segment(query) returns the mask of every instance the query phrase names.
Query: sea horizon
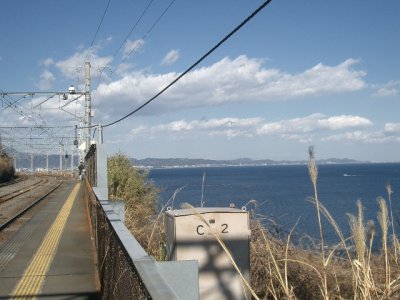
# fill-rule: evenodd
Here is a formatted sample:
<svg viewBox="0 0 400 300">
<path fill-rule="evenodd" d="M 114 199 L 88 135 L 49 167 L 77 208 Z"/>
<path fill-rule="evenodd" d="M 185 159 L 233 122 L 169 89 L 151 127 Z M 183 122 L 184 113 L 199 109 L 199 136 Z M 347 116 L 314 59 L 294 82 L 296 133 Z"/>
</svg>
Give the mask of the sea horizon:
<svg viewBox="0 0 400 300">
<path fill-rule="evenodd" d="M 213 160 L 213 163 L 204 163 L 182 164 L 162 164 L 161 161 L 181 160 L 194 161 L 203 160 L 201 159 L 184 159 L 178 158 L 164 159 L 150 158 L 151 160 L 155 160 L 158 162 L 155 164 L 138 164 L 137 161 L 147 161 L 148 159 L 139 160 L 131 158 L 131 162 L 133 166 L 137 168 L 154 169 L 167 169 L 190 168 L 202 168 L 225 167 L 255 167 L 278 166 L 285 166 L 308 165 L 308 160 L 300 161 L 274 161 L 271 163 L 258 163 L 259 160 L 254 160 L 250 163 L 234 163 L 238 160 Z M 396 162 L 387 161 L 383 162 L 379 161 L 358 161 L 354 160 L 342 161 L 333 161 L 333 159 L 323 159 L 319 160 L 316 160 L 317 165 L 351 165 L 378 164 L 400 164 L 400 161 Z M 339 158 L 334 160 L 340 160 Z M 231 161 L 232 163 L 227 163 Z"/>
<path fill-rule="evenodd" d="M 318 239 L 318 228 L 315 207 L 310 201 L 314 195 L 306 164 L 300 165 L 247 166 L 222 167 L 170 168 L 149 169 L 148 178 L 160 189 L 159 206 L 171 206 L 175 209 L 179 208 L 183 203 L 189 203 L 194 206 L 200 206 L 202 197 L 207 207 L 229 207 L 232 202 L 238 208 L 245 206 L 253 217 L 261 218 L 267 227 L 275 226 L 275 229 L 287 232 L 298 222 L 296 230 L 300 236 L 305 235 Z M 347 236 L 349 232 L 348 223 L 348 214 L 357 215 L 357 200 L 362 201 L 365 220 L 373 220 L 378 228 L 377 213 L 379 209 L 377 201 L 377 197 L 384 197 L 388 203 L 386 185 L 390 184 L 394 192 L 392 196 L 393 211 L 397 221 L 400 217 L 400 203 L 399 199 L 400 181 L 400 163 L 361 163 L 351 164 L 319 165 L 317 187 L 319 200 L 328 210 Z M 323 222 L 327 241 L 334 245 L 337 241 L 335 232 L 330 224 L 325 220 Z M 256 205 L 249 204 L 250 200 L 256 200 Z M 178 189 L 172 203 L 168 203 Z M 395 227 L 399 227 L 399 222 L 395 222 Z"/>
</svg>

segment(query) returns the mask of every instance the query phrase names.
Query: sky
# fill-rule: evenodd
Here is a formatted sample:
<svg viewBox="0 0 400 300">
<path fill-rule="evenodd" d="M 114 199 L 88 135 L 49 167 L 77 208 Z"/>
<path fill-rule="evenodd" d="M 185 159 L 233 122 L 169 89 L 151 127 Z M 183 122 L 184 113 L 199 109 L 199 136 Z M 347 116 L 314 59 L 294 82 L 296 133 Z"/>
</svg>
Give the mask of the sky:
<svg viewBox="0 0 400 300">
<path fill-rule="evenodd" d="M 399 161 L 400 131 L 400 1 L 274 0 L 247 24 L 174 85 L 147 106 L 128 118 L 103 130 L 104 141 L 110 154 L 120 151 L 131 157 L 232 159 L 241 158 L 285 160 L 305 160 L 309 146 L 314 145 L 317 158 L 349 158 L 363 161 L 386 162 Z M 265 1 L 158 0 L 138 1 L 130 0 L 40 1 L 2 0 L 1 5 L 0 32 L 2 39 L 0 50 L 0 92 L 36 92 L 67 91 L 71 83 L 79 92 L 84 90 L 84 61 L 91 63 L 91 85 L 93 124 L 106 125 L 126 115 L 154 96 L 202 56 Z M 67 101 L 58 96 L 51 99 L 36 94 L 31 97 L 10 96 L 17 104 L 8 108 L 3 98 L 0 126 L 48 126 L 79 125 L 84 111 L 84 99 L 68 96 Z"/>
</svg>

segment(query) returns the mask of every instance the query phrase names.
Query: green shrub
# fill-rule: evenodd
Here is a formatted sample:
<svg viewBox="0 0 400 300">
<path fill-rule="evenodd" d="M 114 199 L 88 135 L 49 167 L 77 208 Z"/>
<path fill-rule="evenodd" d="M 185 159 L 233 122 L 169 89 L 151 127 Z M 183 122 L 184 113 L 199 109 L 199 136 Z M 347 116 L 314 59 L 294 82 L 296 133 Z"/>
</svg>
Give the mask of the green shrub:
<svg viewBox="0 0 400 300">
<path fill-rule="evenodd" d="M 152 229 L 154 225 L 154 221 L 157 216 L 157 205 L 158 191 L 154 184 L 149 182 L 145 171 L 133 167 L 130 162 L 128 157 L 120 153 L 108 158 L 108 175 L 109 199 L 114 200 L 123 200 L 125 203 L 125 223 L 127 227 L 139 242 L 147 251 L 152 252 L 149 245 L 149 236 L 151 236 Z"/>
</svg>

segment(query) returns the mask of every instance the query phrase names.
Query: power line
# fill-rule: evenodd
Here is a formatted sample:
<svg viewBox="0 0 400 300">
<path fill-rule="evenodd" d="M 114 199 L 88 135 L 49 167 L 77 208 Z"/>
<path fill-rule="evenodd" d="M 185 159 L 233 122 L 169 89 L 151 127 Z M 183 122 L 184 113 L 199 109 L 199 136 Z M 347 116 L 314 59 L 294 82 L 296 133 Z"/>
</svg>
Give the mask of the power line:
<svg viewBox="0 0 400 300">
<path fill-rule="evenodd" d="M 97 28 L 91 43 L 87 53 L 85 57 L 84 61 L 86 61 L 92 48 L 97 37 L 98 33 L 100 29 L 104 19 L 109 7 L 111 0 L 108 0 L 107 5 L 104 11 L 99 24 Z"/>
<path fill-rule="evenodd" d="M 9 107 L 29 122 L 33 123 L 34 127 L 26 126 L 0 126 L 0 132 L 4 133 L 7 129 L 11 131 L 19 129 L 31 130 L 31 134 L 36 129 L 41 137 L 43 135 L 48 136 L 48 140 L 53 140 L 60 144 L 62 142 L 62 138 L 57 135 L 58 133 L 51 129 L 55 129 L 62 130 L 60 129 L 74 128 L 71 126 L 47 126 L 38 122 L 35 118 L 36 117 L 33 108 L 28 112 L 24 112 L 29 109 L 17 102 L 21 99 L 20 97 L 17 101 L 13 101 L 13 98 L 9 95 L 18 95 L 22 94 L 33 97 L 37 92 L 11 93 L 0 90 L 1 98 L 4 103 Z M 54 92 L 53 96 L 57 94 L 63 94 L 59 92 Z M 40 92 L 39 92 L 39 94 L 45 94 Z M 61 138 L 60 143 L 58 140 Z M 47 98 L 47 100 L 51 98 Z"/>
<path fill-rule="evenodd" d="M 143 36 L 141 39 L 141 40 L 145 40 L 147 37 L 152 31 L 160 21 L 165 14 L 169 9 L 175 1 L 176 0 L 172 0 L 170 3 L 163 12 L 148 30 Z M 121 61 L 112 72 L 114 73 L 129 57 L 141 44 L 140 42 L 136 44 L 136 45 Z"/>
<path fill-rule="evenodd" d="M 123 117 L 117 120 L 103 126 L 101 127 L 108 127 L 120 122 L 125 119 L 139 111 L 149 104 L 157 98 L 177 82 L 194 68 L 218 48 L 247 23 L 269 4 L 273 0 L 267 0 L 262 4 L 250 15 L 220 41 L 205 54 L 188 68 L 180 75 L 159 92 L 143 104 Z"/>
<path fill-rule="evenodd" d="M 162 13 L 147 31 L 142 37 L 138 43 L 131 50 L 121 61 L 113 70 L 110 70 L 110 80 L 113 75 L 124 62 L 137 50 L 140 45 L 141 47 L 141 41 L 144 41 L 149 35 L 169 9 L 175 1 L 176 0 L 172 0 Z M 125 43 L 134 29 L 136 27 L 140 20 L 148 9 L 153 1 L 153 0 L 150 1 L 150 2 L 143 12 L 139 19 L 133 27 L 123 42 L 118 49 L 114 54 L 113 57 L 115 57 L 118 52 L 122 47 Z M 99 87 L 103 72 L 101 70 L 99 78 L 96 85 L 96 94 L 97 92 L 97 88 Z M 101 105 L 104 94 L 104 91 L 102 95 L 101 93 L 98 107 Z"/>
<path fill-rule="evenodd" d="M 131 28 L 130 30 L 123 41 L 114 53 L 113 56 L 114 59 L 118 53 L 128 40 L 134 30 L 140 22 L 148 10 L 150 6 L 154 1 L 155 0 L 150 0 L 148 4 L 141 14 L 137 21 L 135 23 Z M 97 88 L 100 84 L 100 80 L 101 81 L 104 68 L 100 71 L 100 73 L 96 86 L 96 94 L 97 92 Z"/>
<path fill-rule="evenodd" d="M 142 18 L 143 18 L 150 6 L 153 2 L 155 0 L 150 0 L 150 1 L 136 22 L 132 27 L 129 32 L 126 36 L 124 40 L 118 48 L 113 55 L 114 58 L 121 49 L 127 41 L 130 36 L 134 30 L 140 22 Z"/>
<path fill-rule="evenodd" d="M 76 126 L 74 125 L 62 125 L 60 126 L 0 126 L 0 129 L 45 129 L 51 129 L 58 128 L 56 129 L 65 128 L 73 128 Z"/>
</svg>

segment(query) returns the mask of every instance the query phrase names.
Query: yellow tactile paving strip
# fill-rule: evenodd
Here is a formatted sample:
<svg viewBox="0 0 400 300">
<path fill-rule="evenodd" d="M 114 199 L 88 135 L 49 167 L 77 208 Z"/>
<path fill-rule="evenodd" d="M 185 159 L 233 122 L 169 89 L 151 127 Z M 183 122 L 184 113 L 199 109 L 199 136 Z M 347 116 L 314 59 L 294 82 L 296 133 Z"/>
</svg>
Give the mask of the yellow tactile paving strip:
<svg viewBox="0 0 400 300">
<path fill-rule="evenodd" d="M 39 294 L 44 282 L 48 271 L 56 253 L 60 240 L 60 238 L 73 205 L 79 191 L 80 183 L 77 183 L 68 198 L 54 222 L 45 237 L 39 248 L 35 254 L 26 270 L 10 296 L 20 299 L 30 299 L 34 296 Z M 27 296 L 27 298 L 22 297 Z"/>
</svg>

